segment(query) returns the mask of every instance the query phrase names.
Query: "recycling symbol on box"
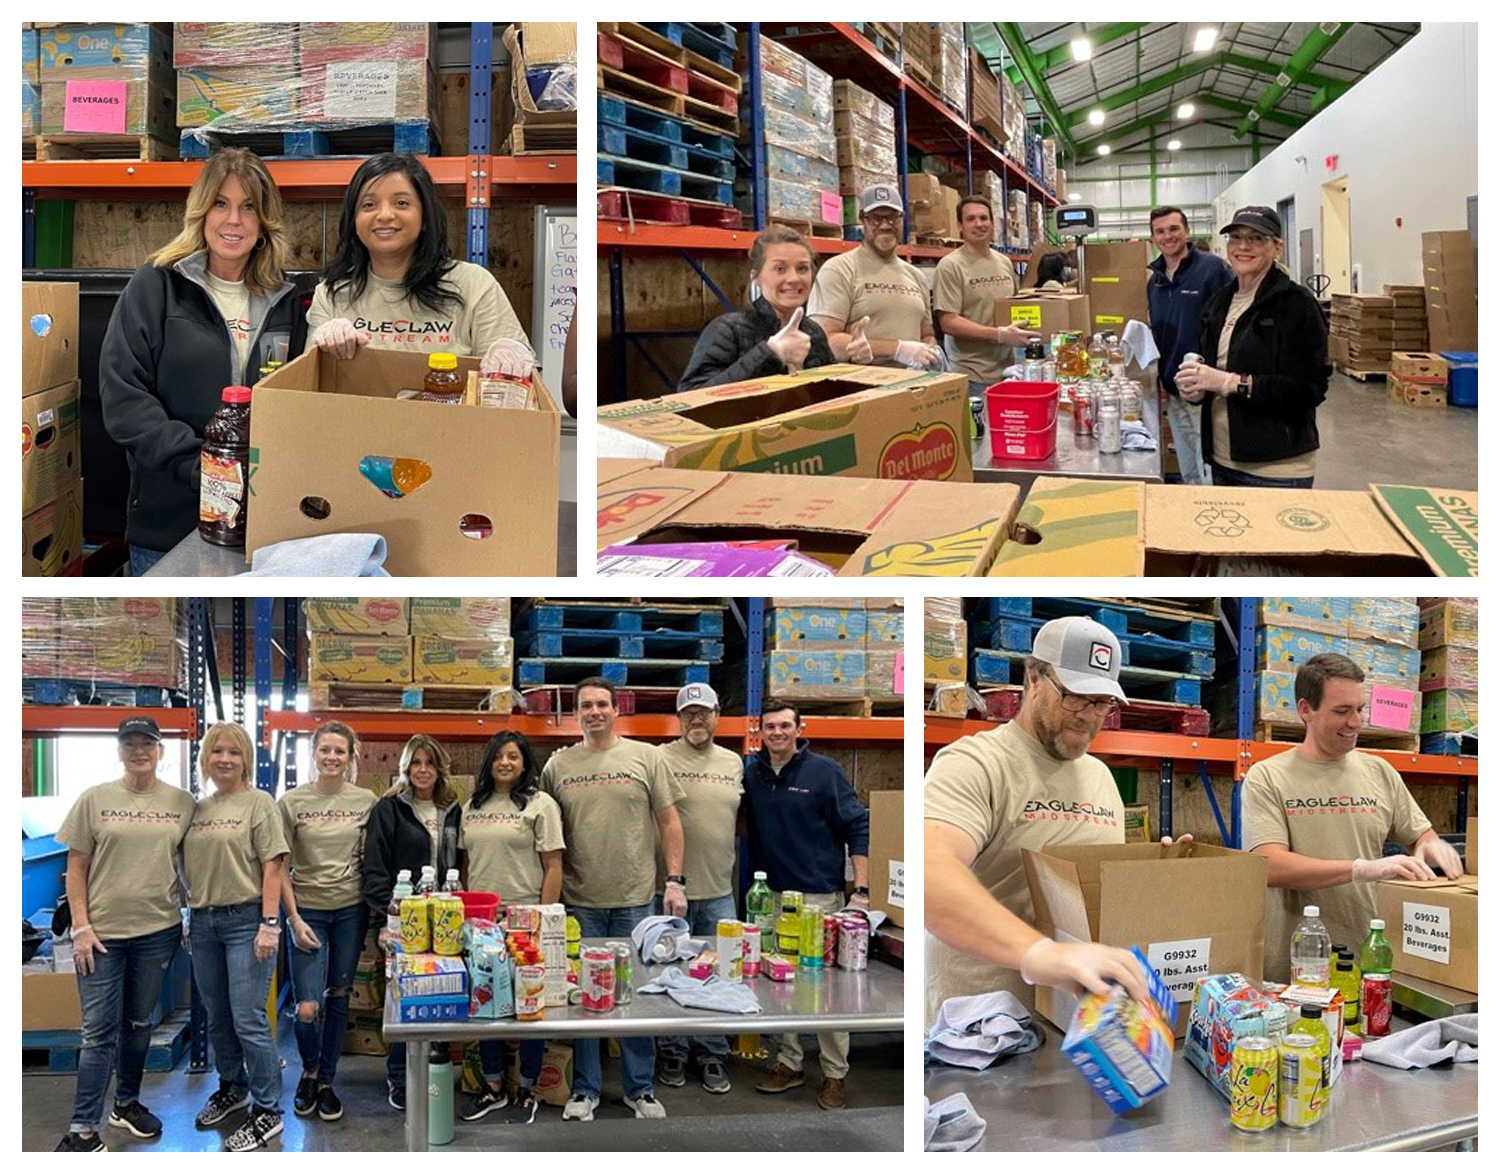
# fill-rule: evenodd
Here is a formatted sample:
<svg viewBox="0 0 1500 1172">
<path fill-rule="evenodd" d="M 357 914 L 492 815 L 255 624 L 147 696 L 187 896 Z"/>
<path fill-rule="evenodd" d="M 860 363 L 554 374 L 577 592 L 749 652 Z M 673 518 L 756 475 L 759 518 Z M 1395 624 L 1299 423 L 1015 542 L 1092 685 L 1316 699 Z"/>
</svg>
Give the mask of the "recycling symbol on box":
<svg viewBox="0 0 1500 1172">
<path fill-rule="evenodd" d="M 1251 523 L 1240 511 L 1230 508 L 1204 508 L 1197 514 L 1195 521 L 1206 536 L 1232 538 L 1243 536 L 1250 527 Z"/>
</svg>

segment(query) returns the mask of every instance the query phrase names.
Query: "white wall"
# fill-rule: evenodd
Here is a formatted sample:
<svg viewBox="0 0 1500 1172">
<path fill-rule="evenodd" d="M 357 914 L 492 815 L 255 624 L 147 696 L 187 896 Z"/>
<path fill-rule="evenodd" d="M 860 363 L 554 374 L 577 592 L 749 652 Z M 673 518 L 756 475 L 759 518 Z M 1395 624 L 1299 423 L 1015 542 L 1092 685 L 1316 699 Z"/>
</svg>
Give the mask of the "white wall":
<svg viewBox="0 0 1500 1172">
<path fill-rule="evenodd" d="M 1226 222 L 1236 207 L 1254 203 L 1275 207 L 1282 199 L 1295 198 L 1298 229 L 1313 228 L 1315 255 L 1321 269 L 1321 189 L 1323 184 L 1346 175 L 1349 185 L 1352 263 L 1361 268 L 1363 291 L 1378 291 L 1382 283 L 1421 284 L 1421 235 L 1424 231 L 1457 230 L 1467 227 L 1466 198 L 1478 194 L 1478 24 L 1432 22 L 1325 111 L 1315 117 L 1220 196 L 1218 214 Z M 1285 249 L 1295 257 L 1298 242 L 1289 239 Z M 1337 154 L 1337 166 L 1329 170 L 1324 159 Z"/>
</svg>

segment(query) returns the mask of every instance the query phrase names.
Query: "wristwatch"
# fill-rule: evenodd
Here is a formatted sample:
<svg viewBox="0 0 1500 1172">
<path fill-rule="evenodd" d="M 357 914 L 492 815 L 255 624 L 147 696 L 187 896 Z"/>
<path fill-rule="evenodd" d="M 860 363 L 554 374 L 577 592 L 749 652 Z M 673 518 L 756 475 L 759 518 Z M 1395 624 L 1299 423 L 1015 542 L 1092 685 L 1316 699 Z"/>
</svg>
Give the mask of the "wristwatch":
<svg viewBox="0 0 1500 1172">
<path fill-rule="evenodd" d="M 277 928 L 280 924 L 280 917 L 273 915 L 271 916 L 263 916 L 261 922 L 262 926 Z"/>
<path fill-rule="evenodd" d="M 1251 381 L 1250 376 L 1244 375 L 1239 375 L 1236 390 L 1236 394 L 1248 399 L 1251 395 Z"/>
<path fill-rule="evenodd" d="M 685 875 L 667 875 L 664 882 L 677 885 L 685 889 L 687 881 Z"/>
<path fill-rule="evenodd" d="M 856 886 L 853 890 L 853 895 L 868 897 L 870 893 L 870 889 L 866 886 Z"/>
</svg>

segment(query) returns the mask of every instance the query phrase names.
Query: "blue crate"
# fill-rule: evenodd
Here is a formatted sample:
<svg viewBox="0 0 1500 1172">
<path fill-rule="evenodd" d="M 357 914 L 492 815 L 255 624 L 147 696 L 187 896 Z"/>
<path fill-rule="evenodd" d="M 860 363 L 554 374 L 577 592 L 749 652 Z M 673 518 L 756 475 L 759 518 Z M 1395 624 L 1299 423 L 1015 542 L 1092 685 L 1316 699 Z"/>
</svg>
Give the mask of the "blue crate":
<svg viewBox="0 0 1500 1172">
<path fill-rule="evenodd" d="M 1477 408 L 1478 383 L 1477 376 L 1477 351 L 1444 351 L 1439 354 L 1449 365 L 1448 401 L 1450 406 Z"/>
</svg>

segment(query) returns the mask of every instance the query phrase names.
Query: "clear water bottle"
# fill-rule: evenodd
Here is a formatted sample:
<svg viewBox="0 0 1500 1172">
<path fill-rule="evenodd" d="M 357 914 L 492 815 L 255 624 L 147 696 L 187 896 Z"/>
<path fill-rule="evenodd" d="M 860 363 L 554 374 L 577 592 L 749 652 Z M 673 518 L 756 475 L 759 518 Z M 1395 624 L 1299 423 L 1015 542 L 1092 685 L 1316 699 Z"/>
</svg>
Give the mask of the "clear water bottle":
<svg viewBox="0 0 1500 1172">
<path fill-rule="evenodd" d="M 1331 952 L 1331 937 L 1319 917 L 1319 908 L 1315 905 L 1306 905 L 1303 910 L 1303 917 L 1292 933 L 1290 946 L 1292 982 L 1326 988 L 1329 983 L 1329 964 Z"/>
<path fill-rule="evenodd" d="M 458 893 L 461 889 L 459 871 L 455 868 L 451 868 L 447 870 L 445 880 L 440 890 L 444 893 Z"/>
<path fill-rule="evenodd" d="M 421 869 L 421 873 L 415 893 L 420 896 L 430 896 L 436 891 L 436 868 L 431 866 L 425 866 Z"/>
</svg>

